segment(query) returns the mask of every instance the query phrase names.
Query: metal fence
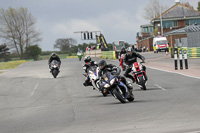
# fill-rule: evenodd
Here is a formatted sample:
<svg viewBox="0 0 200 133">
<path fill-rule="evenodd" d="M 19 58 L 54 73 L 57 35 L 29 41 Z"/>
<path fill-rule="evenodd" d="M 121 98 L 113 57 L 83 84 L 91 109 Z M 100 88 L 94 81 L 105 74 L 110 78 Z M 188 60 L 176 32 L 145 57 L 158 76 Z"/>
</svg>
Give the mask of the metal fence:
<svg viewBox="0 0 200 133">
<path fill-rule="evenodd" d="M 188 43 L 188 47 L 200 47 L 200 31 L 196 32 L 189 32 L 187 33 Z"/>
</svg>

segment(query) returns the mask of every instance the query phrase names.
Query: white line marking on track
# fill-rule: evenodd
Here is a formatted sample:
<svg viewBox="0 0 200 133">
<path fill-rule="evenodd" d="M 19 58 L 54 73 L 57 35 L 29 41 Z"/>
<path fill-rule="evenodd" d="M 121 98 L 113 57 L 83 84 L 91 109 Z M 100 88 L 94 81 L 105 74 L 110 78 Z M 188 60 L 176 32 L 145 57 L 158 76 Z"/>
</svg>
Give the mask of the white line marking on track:
<svg viewBox="0 0 200 133">
<path fill-rule="evenodd" d="M 38 88 L 39 82 L 41 79 L 40 77 L 36 84 L 33 90 L 30 95 L 31 96 L 33 96 L 37 88 Z"/>
<path fill-rule="evenodd" d="M 189 133 L 200 133 L 200 131 L 194 131 L 192 132 L 186 132 Z"/>
<path fill-rule="evenodd" d="M 34 88 L 30 96 L 33 96 L 35 92 L 35 91 L 37 88 L 39 84 L 38 81 Z"/>
<path fill-rule="evenodd" d="M 166 72 L 179 74 L 185 76 L 193 78 L 200 79 L 199 77 L 191 76 L 184 74 L 176 72 L 169 71 L 167 70 L 163 70 L 158 68 L 148 67 L 147 65 L 147 68 L 153 69 Z"/>
<path fill-rule="evenodd" d="M 166 90 L 166 89 L 156 84 L 154 84 L 155 86 L 162 90 Z"/>
</svg>

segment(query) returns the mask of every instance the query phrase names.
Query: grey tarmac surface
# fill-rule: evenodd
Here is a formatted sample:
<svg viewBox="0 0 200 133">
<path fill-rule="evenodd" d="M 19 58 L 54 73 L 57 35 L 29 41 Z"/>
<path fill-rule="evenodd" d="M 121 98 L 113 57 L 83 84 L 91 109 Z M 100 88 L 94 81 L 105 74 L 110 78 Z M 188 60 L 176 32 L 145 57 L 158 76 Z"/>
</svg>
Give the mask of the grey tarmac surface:
<svg viewBox="0 0 200 133">
<path fill-rule="evenodd" d="M 135 101 L 130 103 L 122 104 L 111 96 L 104 97 L 98 92 L 92 89 L 92 87 L 84 87 L 82 84 L 84 80 L 82 67 L 83 61 L 78 61 L 78 59 L 66 59 L 62 60 L 61 72 L 55 80 L 48 70 L 47 61 L 27 62 L 16 68 L 0 74 L 0 133 L 93 133 L 91 132 L 100 133 L 104 132 L 115 133 L 134 133 L 195 133 L 200 132 L 200 114 L 199 116 L 200 108 L 200 90 L 199 88 L 200 84 L 199 79 L 186 76 L 180 74 L 151 69 L 148 60 L 153 59 L 158 59 L 157 55 L 155 55 L 148 53 L 143 53 L 146 58 L 147 73 L 149 78 L 146 91 L 141 90 L 136 84 L 133 84 L 134 89 Z M 116 60 L 106 60 L 110 63 L 117 65 L 119 64 Z"/>
</svg>

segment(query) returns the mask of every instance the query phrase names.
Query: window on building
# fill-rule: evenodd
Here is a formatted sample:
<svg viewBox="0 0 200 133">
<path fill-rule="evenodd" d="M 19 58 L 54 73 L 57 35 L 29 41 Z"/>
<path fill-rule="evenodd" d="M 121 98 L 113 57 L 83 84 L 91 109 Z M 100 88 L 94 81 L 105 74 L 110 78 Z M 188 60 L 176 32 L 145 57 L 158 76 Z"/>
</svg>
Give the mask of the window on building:
<svg viewBox="0 0 200 133">
<path fill-rule="evenodd" d="M 163 28 L 168 28 L 172 27 L 172 22 L 174 21 L 164 21 L 162 22 Z"/>
<path fill-rule="evenodd" d="M 190 19 L 192 20 L 187 20 L 189 23 L 189 25 L 198 24 L 200 25 L 200 19 Z"/>
<path fill-rule="evenodd" d="M 185 26 L 189 26 L 189 20 L 185 20 Z"/>
<path fill-rule="evenodd" d="M 153 32 L 153 27 L 149 27 L 149 32 Z"/>
<path fill-rule="evenodd" d="M 176 19 L 174 22 L 173 20 L 173 24 L 172 27 L 178 27 L 178 21 Z"/>
<path fill-rule="evenodd" d="M 148 32 L 148 27 L 143 27 L 143 28 L 142 32 L 146 32 L 144 33 Z"/>
</svg>

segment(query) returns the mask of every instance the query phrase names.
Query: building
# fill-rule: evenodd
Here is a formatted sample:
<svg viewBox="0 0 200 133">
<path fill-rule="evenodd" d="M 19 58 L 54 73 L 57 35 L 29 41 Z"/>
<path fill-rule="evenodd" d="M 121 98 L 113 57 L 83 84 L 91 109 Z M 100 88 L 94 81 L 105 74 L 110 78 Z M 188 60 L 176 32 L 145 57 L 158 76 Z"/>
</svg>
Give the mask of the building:
<svg viewBox="0 0 200 133">
<path fill-rule="evenodd" d="M 136 37 L 137 42 L 137 46 L 138 48 L 146 46 L 144 47 L 148 48 L 151 52 L 153 49 L 153 41 L 152 41 L 154 36 L 161 35 L 166 35 L 165 33 L 180 29 L 190 25 L 197 24 L 199 24 L 200 26 L 200 12 L 197 11 L 190 7 L 184 5 L 179 2 L 164 12 L 162 14 L 151 20 L 151 23 L 153 26 L 154 35 L 145 38 L 143 37 Z M 171 34 L 169 39 L 169 37 L 168 36 L 169 47 L 174 47 L 175 41 L 179 39 L 180 43 L 181 42 L 180 38 L 187 38 L 187 36 L 186 32 L 176 32 L 178 33 Z M 147 34 L 143 31 L 142 31 L 141 35 L 145 35 Z M 144 27 L 146 26 L 141 26 Z"/>
</svg>

